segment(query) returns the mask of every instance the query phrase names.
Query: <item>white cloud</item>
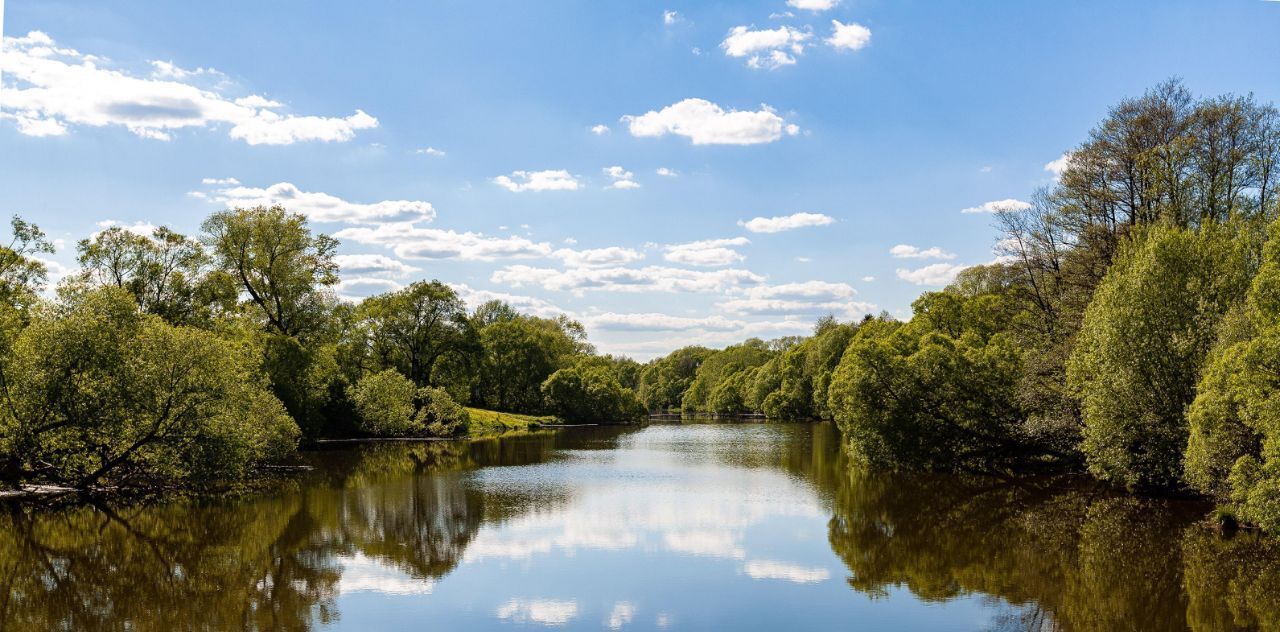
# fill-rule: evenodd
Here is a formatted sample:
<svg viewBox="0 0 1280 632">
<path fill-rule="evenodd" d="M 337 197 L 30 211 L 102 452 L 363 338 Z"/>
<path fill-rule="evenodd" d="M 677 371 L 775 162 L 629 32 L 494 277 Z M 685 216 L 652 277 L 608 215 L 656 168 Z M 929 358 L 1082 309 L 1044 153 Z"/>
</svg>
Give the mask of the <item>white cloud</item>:
<svg viewBox="0 0 1280 632">
<path fill-rule="evenodd" d="M 961 213 L 987 213 L 1010 212 L 1030 209 L 1032 205 L 1026 202 L 1019 200 L 1010 198 L 1006 199 L 986 202 L 978 206 L 962 209 Z"/>
<path fill-rule="evenodd" d="M 951 283 L 959 272 L 963 271 L 967 266 L 958 264 L 936 263 L 913 270 L 905 269 L 895 270 L 898 278 L 917 285 L 923 285 L 942 286 Z"/>
<path fill-rule="evenodd" d="M 644 258 L 644 254 L 633 249 L 614 246 L 604 248 L 577 250 L 565 248 L 559 249 L 551 253 L 551 257 L 561 259 L 566 267 L 574 268 L 581 267 L 595 267 L 623 265 L 639 261 Z"/>
<path fill-rule="evenodd" d="M 1069 165 L 1072 153 L 1068 152 L 1063 154 L 1058 158 L 1043 165 L 1044 170 L 1053 174 L 1055 181 L 1060 180 L 1063 174 Z"/>
<path fill-rule="evenodd" d="M 666 107 L 659 111 L 650 111 L 641 115 L 626 115 L 620 119 L 628 124 L 629 132 L 636 137 L 659 137 L 670 134 L 687 137 L 696 145 L 715 144 L 748 145 L 774 142 L 786 135 L 794 135 L 800 132 L 796 125 L 788 123 L 771 108 L 764 104 L 759 111 L 726 110 L 717 104 L 698 98 L 689 98 Z"/>
<path fill-rule="evenodd" d="M 589 316 L 584 319 L 584 324 L 594 329 L 617 331 L 643 331 L 647 332 L 662 331 L 739 331 L 746 325 L 745 321 L 732 319 L 719 315 L 703 317 L 685 317 L 656 313 L 619 313 L 607 312 Z"/>
<path fill-rule="evenodd" d="M 744 567 L 744 572 L 753 579 L 776 579 L 801 584 L 821 582 L 830 578 L 830 572 L 825 568 L 808 568 L 783 562 L 760 560 L 747 561 Z"/>
<path fill-rule="evenodd" d="M 915 246 L 904 244 L 900 244 L 890 248 L 890 255 L 896 258 L 935 259 L 951 260 L 957 256 L 953 253 L 946 252 L 938 247 L 933 247 L 926 249 L 921 249 Z"/>
<path fill-rule="evenodd" d="M 459 296 L 468 307 L 473 309 L 491 300 L 500 300 L 514 307 L 522 313 L 543 317 L 554 317 L 568 312 L 545 300 L 525 295 L 519 295 L 472 288 L 466 284 L 456 283 L 447 284 L 457 292 Z"/>
<path fill-rule="evenodd" d="M 353 276 L 343 278 L 334 286 L 334 290 L 340 299 L 350 302 L 357 302 L 366 297 L 402 289 L 402 284 L 393 280 L 380 277 Z"/>
<path fill-rule="evenodd" d="M 103 230 L 114 227 L 118 227 L 137 235 L 150 238 L 158 226 L 146 221 L 136 221 L 131 224 L 127 224 L 114 220 L 109 219 L 96 222 L 96 226 Z M 102 231 L 96 231 L 90 234 L 89 239 L 95 239 Z"/>
<path fill-rule="evenodd" d="M 707 293 L 722 292 L 732 288 L 756 285 L 763 282 L 764 278 L 747 270 L 735 269 L 724 269 L 708 271 L 692 270 L 659 266 L 648 266 L 641 268 L 613 267 L 560 270 L 519 265 L 512 265 L 496 271 L 491 275 L 491 281 L 516 287 L 536 286 L 555 291 L 569 291 L 579 295 L 588 290 L 616 292 L 692 292 Z"/>
<path fill-rule="evenodd" d="M 980 166 L 979 171 L 981 173 L 991 173 L 993 169 L 993 167 L 989 165 L 985 165 L 981 167 Z"/>
<path fill-rule="evenodd" d="M 343 273 L 364 274 L 387 274 L 397 276 L 403 276 L 420 270 L 420 269 L 381 254 L 344 254 L 333 257 Z"/>
<path fill-rule="evenodd" d="M 832 20 L 832 35 L 825 39 L 826 43 L 835 48 L 857 51 L 869 44 L 872 34 L 868 28 L 856 23 L 842 23 L 837 20 Z"/>
<path fill-rule="evenodd" d="M 746 257 L 732 248 L 745 245 L 751 242 L 745 237 L 724 239 L 704 240 L 665 246 L 666 252 L 664 258 L 668 261 L 687 265 L 704 266 L 721 266 L 743 261 Z"/>
<path fill-rule="evenodd" d="M 5 37 L 0 52 L 0 72 L 7 82 L 0 91 L 0 117 L 14 121 L 20 133 L 33 136 L 55 136 L 68 134 L 72 126 L 120 126 L 141 137 L 169 141 L 173 131 L 186 128 L 205 128 L 221 124 L 230 124 L 229 137 L 251 144 L 288 144 L 304 141 L 344 142 L 351 139 L 357 131 L 377 127 L 377 119 L 360 110 L 346 117 L 294 116 L 275 112 L 281 105 L 254 94 L 238 98 L 225 95 L 222 87 L 206 88 L 193 84 L 199 75 L 221 74 L 209 69 L 183 70 L 168 62 L 153 62 L 151 76 L 136 76 L 125 71 L 103 67 L 104 59 L 57 46 L 52 37 L 36 30 L 23 37 Z"/>
<path fill-rule="evenodd" d="M 797 63 L 795 57 L 804 53 L 804 42 L 810 38 L 812 34 L 789 26 L 781 26 L 775 29 L 765 29 L 753 30 L 746 26 L 736 26 L 731 29 L 728 36 L 721 42 L 721 47 L 729 57 L 746 58 L 748 67 L 773 69 Z"/>
<path fill-rule="evenodd" d="M 229 178 L 203 178 L 201 182 L 206 185 L 239 185 L 240 183 L 237 179 L 228 177 Z"/>
<path fill-rule="evenodd" d="M 578 606 L 576 601 L 511 599 L 497 609 L 496 615 L 499 619 L 510 620 L 514 623 L 522 625 L 530 622 L 550 626 L 562 626 L 578 616 Z"/>
<path fill-rule="evenodd" d="M 673 10 L 663 10 L 663 21 L 665 25 L 670 26 L 675 24 L 682 19 L 679 13 Z"/>
<path fill-rule="evenodd" d="M 417 149 L 415 153 L 428 155 L 434 157 L 444 157 L 448 154 L 445 151 L 429 146 L 425 148 Z"/>
<path fill-rule="evenodd" d="M 608 187 L 619 189 L 634 189 L 640 187 L 639 183 L 635 182 L 633 173 L 620 166 L 612 166 L 601 169 L 603 173 L 613 181 Z"/>
<path fill-rule="evenodd" d="M 512 192 L 564 190 L 576 190 L 581 187 L 576 177 L 565 170 L 544 170 L 531 172 L 527 171 L 514 171 L 510 177 L 504 175 L 493 178 L 493 182 Z"/>
<path fill-rule="evenodd" d="M 549 256 L 553 250 L 546 242 L 535 242 L 519 236 L 489 237 L 479 233 L 420 227 L 412 222 L 386 222 L 373 227 L 353 227 L 338 231 L 334 236 L 341 240 L 370 245 L 380 245 L 392 249 L 398 257 L 406 259 L 454 259 L 480 261 L 490 261 L 502 258 L 528 258 Z"/>
<path fill-rule="evenodd" d="M 660 167 L 656 169 L 655 173 L 660 176 L 665 177 L 676 177 L 679 175 L 678 172 L 666 167 Z"/>
<path fill-rule="evenodd" d="M 868 275 L 869 276 L 865 276 L 860 279 L 864 282 L 874 282 L 876 279 L 876 277 Z"/>
<path fill-rule="evenodd" d="M 813 260 L 809 257 L 805 256 L 797 256 L 794 260 L 800 263 L 809 263 Z"/>
<path fill-rule="evenodd" d="M 823 226 L 834 223 L 835 219 L 825 214 L 802 212 L 786 216 L 777 216 L 769 218 L 757 217 L 745 222 L 740 221 L 739 225 L 751 232 L 760 233 L 774 233 L 806 227 Z"/>
<path fill-rule="evenodd" d="M 596 135 L 604 135 L 610 133 L 610 129 L 607 125 L 601 124 L 597 124 L 590 128 L 591 132 Z"/>
<path fill-rule="evenodd" d="M 832 313 L 850 320 L 877 309 L 874 304 L 852 300 L 857 291 L 847 284 L 818 281 L 808 281 L 775 285 L 762 285 L 738 290 L 739 297 L 718 303 L 721 308 L 731 313 L 761 315 L 801 315 L 813 317 Z"/>
<path fill-rule="evenodd" d="M 787 0 L 787 5 L 794 8 L 813 11 L 822 11 L 831 9 L 838 4 L 840 0 Z"/>
<path fill-rule="evenodd" d="M 206 197 L 211 201 L 229 206 L 245 208 L 257 206 L 280 205 L 293 212 L 301 213 L 317 222 L 343 222 L 357 224 L 394 222 L 431 221 L 436 215 L 433 205 L 425 201 L 407 200 L 386 200 L 369 204 L 356 203 L 322 192 L 306 192 L 286 181 L 263 188 L 233 185 L 215 189 Z M 234 182 L 234 178 L 226 178 L 229 185 Z"/>
</svg>

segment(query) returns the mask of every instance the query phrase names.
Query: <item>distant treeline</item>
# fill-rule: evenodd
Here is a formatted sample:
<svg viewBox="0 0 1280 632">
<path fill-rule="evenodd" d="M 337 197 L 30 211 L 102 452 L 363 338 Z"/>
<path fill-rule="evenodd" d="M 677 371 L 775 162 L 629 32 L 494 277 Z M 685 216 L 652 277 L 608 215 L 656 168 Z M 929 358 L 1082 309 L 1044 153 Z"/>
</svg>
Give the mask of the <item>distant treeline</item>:
<svg viewBox="0 0 1280 632">
<path fill-rule="evenodd" d="M 635 391 L 640 364 L 630 360 L 595 355 L 581 324 L 565 317 L 539 319 L 495 300 L 469 312 L 455 290 L 440 282 L 421 282 L 353 304 L 337 298 L 336 239 L 311 233 L 305 218 L 279 207 L 223 210 L 207 219 L 197 240 L 161 227 L 146 235 L 112 226 L 77 244 L 79 271 L 58 284 L 56 301 L 42 298 L 47 272 L 38 255 L 54 251 L 40 228 L 14 217 L 12 242 L 0 249 L 0 484 L 53 483 L 83 488 L 181 485 L 242 480 L 265 462 L 288 459 L 302 438 L 338 435 L 456 436 L 468 433 L 469 415 L 463 404 L 502 411 L 556 415 L 567 420 L 630 420 L 645 414 Z"/>
<path fill-rule="evenodd" d="M 1277 188 L 1280 178 L 1280 114 L 1250 97 L 1195 98 L 1176 80 L 1114 107 L 1083 143 L 1069 153 L 1059 181 L 1036 194 L 1030 209 L 997 213 L 1001 237 L 997 262 L 964 270 L 944 291 L 926 293 L 914 302 L 912 320 L 900 323 L 884 316 L 846 324 L 824 319 L 810 338 L 747 342 L 718 351 L 691 346 L 644 366 L 638 392 L 650 409 L 835 419 L 856 458 L 866 463 L 898 469 L 999 471 L 1047 467 L 1081 467 L 1099 479 L 1132 489 L 1202 493 L 1220 502 L 1222 516 L 1280 532 L 1280 227 Z"/>
</svg>

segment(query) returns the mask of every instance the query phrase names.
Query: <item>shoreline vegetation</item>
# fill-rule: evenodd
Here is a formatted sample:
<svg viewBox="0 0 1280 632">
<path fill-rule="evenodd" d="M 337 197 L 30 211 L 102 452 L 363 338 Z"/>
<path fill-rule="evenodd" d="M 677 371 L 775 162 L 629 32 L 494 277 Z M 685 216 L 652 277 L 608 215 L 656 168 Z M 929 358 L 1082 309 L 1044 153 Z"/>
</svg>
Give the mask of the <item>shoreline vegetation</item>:
<svg viewBox="0 0 1280 632">
<path fill-rule="evenodd" d="M 207 218 L 197 239 L 161 227 L 147 235 L 112 226 L 78 243 L 80 269 L 44 298 L 46 270 L 35 255 L 53 250 L 40 229 L 15 216 L 12 241 L 0 251 L 0 486 L 51 485 L 80 489 L 193 488 L 250 480 L 269 464 L 288 463 L 300 444 L 322 438 L 456 438 L 552 425 L 636 420 L 657 412 L 834 421 L 852 461 L 869 468 L 1010 475 L 1047 471 L 1085 474 L 1109 486 L 1143 494 L 1199 496 L 1214 502 L 1220 523 L 1280 530 L 1280 113 L 1248 96 L 1196 97 L 1173 79 L 1116 106 L 1063 161 L 1059 177 L 1024 204 L 993 213 L 1001 234 L 994 262 L 965 269 L 945 289 L 920 295 L 907 322 L 882 315 L 851 322 L 821 318 L 811 336 L 747 341 L 719 350 L 689 346 L 647 363 L 597 353 L 580 322 L 523 314 L 499 300 L 469 310 L 449 284 L 426 280 L 354 303 L 338 299 L 337 240 L 311 231 L 306 218 L 281 207 L 224 210 Z"/>
</svg>

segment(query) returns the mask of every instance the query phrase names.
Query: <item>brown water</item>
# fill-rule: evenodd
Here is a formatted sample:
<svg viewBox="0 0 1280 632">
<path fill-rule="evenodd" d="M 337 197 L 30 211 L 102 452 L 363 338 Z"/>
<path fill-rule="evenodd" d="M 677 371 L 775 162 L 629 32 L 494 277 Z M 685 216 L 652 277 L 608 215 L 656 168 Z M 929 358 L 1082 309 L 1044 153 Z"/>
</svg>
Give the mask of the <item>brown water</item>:
<svg viewBox="0 0 1280 632">
<path fill-rule="evenodd" d="M 643 428 L 584 428 L 474 442 L 351 446 L 306 454 L 314 470 L 272 492 L 231 500 L 43 509 L 8 504 L 0 515 L 0 627 L 7 630 L 186 629 L 693 629 L 1212 630 L 1280 628 L 1280 544 L 1247 533 L 1225 538 L 1199 525 L 1203 505 L 1127 497 L 1064 481 L 1005 481 L 947 476 L 905 476 L 870 473 L 850 466 L 839 451 L 839 437 L 828 424 L 656 424 Z"/>
</svg>

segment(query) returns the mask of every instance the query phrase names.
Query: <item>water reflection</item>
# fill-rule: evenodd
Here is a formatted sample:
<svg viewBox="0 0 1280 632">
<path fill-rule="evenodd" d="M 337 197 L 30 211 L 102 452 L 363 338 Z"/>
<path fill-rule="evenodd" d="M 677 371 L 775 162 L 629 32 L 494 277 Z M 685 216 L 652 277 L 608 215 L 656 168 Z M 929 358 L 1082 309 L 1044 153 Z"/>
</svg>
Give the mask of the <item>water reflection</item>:
<svg viewBox="0 0 1280 632">
<path fill-rule="evenodd" d="M 548 432 L 488 441 L 344 446 L 307 455 L 317 469 L 272 494 L 214 502 L 175 501 L 143 506 L 83 506 L 51 510 L 9 504 L 0 515 L 0 628 L 13 630 L 386 628 L 413 625 L 471 629 L 551 626 L 586 629 L 755 628 L 977 629 L 1040 630 L 1186 629 L 1199 630 L 1280 629 L 1280 544 L 1247 532 L 1226 538 L 1197 524 L 1205 508 L 1196 504 L 1121 496 L 1079 482 L 876 474 L 849 466 L 830 425 L 710 423 Z"/>
</svg>

